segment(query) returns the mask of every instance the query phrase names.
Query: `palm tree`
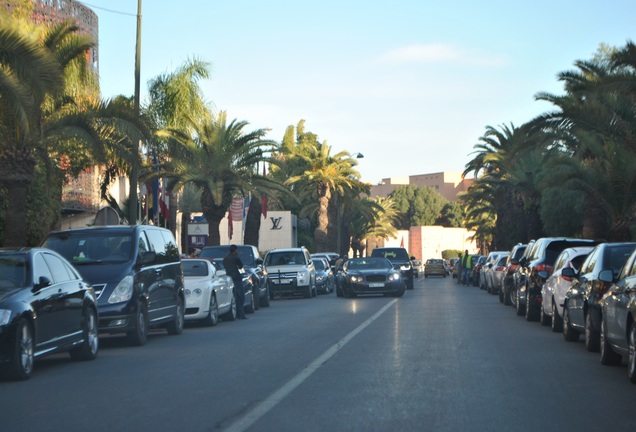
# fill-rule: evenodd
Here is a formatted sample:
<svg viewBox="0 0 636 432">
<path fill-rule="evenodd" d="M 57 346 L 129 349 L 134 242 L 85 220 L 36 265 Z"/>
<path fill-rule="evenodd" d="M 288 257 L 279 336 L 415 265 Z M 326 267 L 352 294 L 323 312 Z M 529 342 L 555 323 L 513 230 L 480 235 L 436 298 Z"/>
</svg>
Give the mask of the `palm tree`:
<svg viewBox="0 0 636 432">
<path fill-rule="evenodd" d="M 4 244 L 8 246 L 24 245 L 27 238 L 26 192 L 35 175 L 39 155 L 44 155 L 43 160 L 48 160 L 47 136 L 52 130 L 46 122 L 50 117 L 54 118 L 58 109 L 67 99 L 64 93 L 64 79 L 65 69 L 82 61 L 84 54 L 94 44 L 88 37 L 76 35 L 77 27 L 69 20 L 46 29 L 40 28 L 30 36 L 23 32 L 18 24 L 5 21 L 0 29 L 0 62 L 3 66 L 0 71 L 0 124 L 0 186 L 6 189 L 8 204 L 5 214 L 5 225 L 13 227 L 5 232 Z"/>
<path fill-rule="evenodd" d="M 364 184 L 359 180 L 360 174 L 353 168 L 357 163 L 348 152 L 340 152 L 335 155 L 330 154 L 332 148 L 325 143 L 314 142 L 314 145 L 297 146 L 293 151 L 292 158 L 304 162 L 304 166 L 301 172 L 289 178 L 287 184 L 292 185 L 300 183 L 313 189 L 318 207 L 316 212 L 317 218 L 317 225 L 314 231 L 315 248 L 317 252 L 333 251 L 336 246 L 337 236 L 332 235 L 336 230 L 332 228 L 331 234 L 328 229 L 338 222 L 336 218 L 332 217 L 330 222 L 329 206 L 334 192 L 343 194 L 345 188 L 365 188 Z"/>
<path fill-rule="evenodd" d="M 369 241 L 375 242 L 379 239 L 386 239 L 394 237 L 398 233 L 395 224 L 399 213 L 392 198 L 388 197 L 380 197 L 376 198 L 364 198 L 352 201 L 353 207 L 349 212 L 351 215 L 351 245 L 354 252 L 354 256 L 362 256 L 366 246 L 369 246 Z M 367 250 L 374 249 L 368 247 Z"/>
<path fill-rule="evenodd" d="M 229 123 L 225 112 L 221 112 L 216 116 L 209 117 L 195 128 L 194 136 L 179 130 L 165 130 L 160 133 L 160 137 L 173 140 L 181 145 L 182 157 L 161 163 L 159 172 L 147 173 L 143 178 L 148 179 L 159 176 L 167 176 L 174 179 L 174 188 L 179 189 L 186 184 L 192 184 L 201 190 L 201 208 L 209 224 L 208 245 L 220 245 L 220 222 L 227 213 L 234 196 L 246 196 L 251 191 L 263 190 L 269 188 L 284 190 L 281 185 L 257 173 L 255 168 L 258 162 L 277 163 L 264 155 L 276 149 L 276 143 L 265 139 L 266 130 L 260 129 L 250 132 L 244 132 L 247 122 L 234 120 Z"/>
</svg>

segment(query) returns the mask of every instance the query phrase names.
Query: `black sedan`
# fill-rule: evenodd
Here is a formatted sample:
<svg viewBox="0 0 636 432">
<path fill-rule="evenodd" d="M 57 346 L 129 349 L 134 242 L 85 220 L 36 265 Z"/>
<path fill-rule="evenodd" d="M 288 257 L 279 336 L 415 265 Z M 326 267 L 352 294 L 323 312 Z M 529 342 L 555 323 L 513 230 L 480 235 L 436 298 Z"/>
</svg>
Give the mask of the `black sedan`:
<svg viewBox="0 0 636 432">
<path fill-rule="evenodd" d="M 406 287 L 404 278 L 401 274 L 399 269 L 394 269 L 393 265 L 387 258 L 373 257 L 368 257 L 364 258 L 354 258 L 350 259 L 344 264 L 343 269 L 338 275 L 339 280 L 337 296 L 354 297 L 360 294 L 376 294 L 391 295 L 395 297 L 399 297 L 403 296 Z"/>
<path fill-rule="evenodd" d="M 97 310 L 95 293 L 92 288 L 62 256 L 51 250 L 41 248 L 0 249 L 0 371 L 5 378 L 25 380 L 31 376 L 35 358 L 68 350 L 73 360 L 94 360 L 98 352 Z"/>
</svg>

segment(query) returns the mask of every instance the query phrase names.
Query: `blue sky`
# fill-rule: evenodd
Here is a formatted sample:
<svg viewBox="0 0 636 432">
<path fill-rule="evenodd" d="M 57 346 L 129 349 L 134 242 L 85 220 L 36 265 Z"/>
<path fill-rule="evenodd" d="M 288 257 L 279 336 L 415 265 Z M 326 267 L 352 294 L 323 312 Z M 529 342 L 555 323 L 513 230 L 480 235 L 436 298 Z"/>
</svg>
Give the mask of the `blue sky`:
<svg viewBox="0 0 636 432">
<path fill-rule="evenodd" d="M 211 63 L 211 78 L 201 83 L 207 99 L 215 109 L 227 111 L 228 118 L 249 121 L 248 130 L 271 128 L 268 138 L 280 141 L 286 128 L 304 118 L 307 129 L 331 146 L 333 151 L 363 152 L 358 167 L 363 180 L 376 184 L 387 177 L 402 177 L 440 171 L 462 171 L 486 127 L 513 123 L 516 127 L 553 108 L 533 98 L 538 92 L 563 93 L 556 74 L 573 69 L 574 61 L 590 59 L 601 43 L 619 47 L 636 38 L 636 2 L 632 0 L 537 0 L 530 2 L 487 0 L 424 1 L 324 0 L 319 1 L 249 0 L 144 0 L 142 10 L 141 84 L 143 104 L 149 79 L 177 68 L 192 56 Z M 92 0 L 85 2 L 99 17 L 100 80 L 103 97 L 134 94 L 134 64 L 137 0 Z"/>
</svg>

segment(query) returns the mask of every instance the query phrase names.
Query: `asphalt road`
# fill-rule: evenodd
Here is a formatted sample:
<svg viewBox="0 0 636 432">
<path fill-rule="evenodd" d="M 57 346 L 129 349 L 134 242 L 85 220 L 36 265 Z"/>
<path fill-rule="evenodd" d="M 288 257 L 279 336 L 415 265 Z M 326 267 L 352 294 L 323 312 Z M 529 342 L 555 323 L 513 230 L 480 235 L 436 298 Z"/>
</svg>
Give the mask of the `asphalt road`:
<svg viewBox="0 0 636 432">
<path fill-rule="evenodd" d="M 103 337 L 97 361 L 78 364 L 61 355 L 38 361 L 32 378 L 25 382 L 0 382 L 0 431 L 372 431 L 564 431 L 635 430 L 636 387 L 628 382 L 625 367 L 600 366 L 598 355 L 586 352 L 582 342 L 570 343 L 537 323 L 529 323 L 479 288 L 456 285 L 452 278 L 421 278 L 403 298 L 368 297 L 353 299 L 336 298 L 333 294 L 312 299 L 276 300 L 244 321 L 222 322 L 214 328 L 189 326 L 181 336 L 168 336 L 163 332 L 154 332 L 145 347 L 129 348 L 120 337 Z"/>
</svg>

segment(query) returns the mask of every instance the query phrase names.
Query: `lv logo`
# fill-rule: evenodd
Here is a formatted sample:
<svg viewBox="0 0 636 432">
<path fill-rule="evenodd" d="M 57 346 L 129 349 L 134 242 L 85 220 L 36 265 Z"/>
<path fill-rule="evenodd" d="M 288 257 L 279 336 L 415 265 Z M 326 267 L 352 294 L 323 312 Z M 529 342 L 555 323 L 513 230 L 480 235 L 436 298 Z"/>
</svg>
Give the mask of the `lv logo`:
<svg viewBox="0 0 636 432">
<path fill-rule="evenodd" d="M 282 217 L 271 217 L 270 219 L 272 223 L 272 227 L 271 230 L 281 230 L 282 228 L 281 223 Z"/>
</svg>

